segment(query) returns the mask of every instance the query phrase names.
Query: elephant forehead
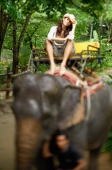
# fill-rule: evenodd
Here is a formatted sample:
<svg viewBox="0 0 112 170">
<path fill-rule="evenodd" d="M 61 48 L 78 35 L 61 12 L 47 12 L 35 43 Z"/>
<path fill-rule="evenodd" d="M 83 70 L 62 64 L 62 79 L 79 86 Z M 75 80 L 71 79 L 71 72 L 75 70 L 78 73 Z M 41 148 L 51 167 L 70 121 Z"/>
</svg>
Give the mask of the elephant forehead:
<svg viewBox="0 0 112 170">
<path fill-rule="evenodd" d="M 33 117 L 37 118 L 37 119 L 41 117 L 41 108 L 38 102 L 34 101 L 36 100 L 29 98 L 25 100 L 16 99 L 13 104 L 12 107 L 15 114 L 18 118 L 24 117 L 28 118 L 26 117 Z"/>
<path fill-rule="evenodd" d="M 37 86 L 37 83 L 36 76 L 32 75 L 27 75 L 24 81 L 24 83 L 26 87 L 26 88 L 35 87 Z"/>
<path fill-rule="evenodd" d="M 13 89 L 14 91 L 14 93 L 18 93 L 20 91 L 25 91 L 26 88 L 26 91 L 31 90 L 35 89 L 33 90 L 35 90 L 37 86 L 37 79 L 36 81 L 37 77 L 37 76 L 33 74 L 29 73 L 31 74 L 26 74 L 22 75 L 15 80 Z"/>
<path fill-rule="evenodd" d="M 36 101 L 34 99 L 30 99 L 29 98 L 28 103 L 34 110 L 38 110 L 38 106 Z"/>
<path fill-rule="evenodd" d="M 60 91 L 59 90 L 61 91 L 61 87 L 60 83 L 56 80 L 56 78 L 50 75 L 43 75 L 40 79 L 38 83 L 38 85 L 43 92 L 48 92 L 54 94 L 52 93 L 56 93 Z"/>
</svg>

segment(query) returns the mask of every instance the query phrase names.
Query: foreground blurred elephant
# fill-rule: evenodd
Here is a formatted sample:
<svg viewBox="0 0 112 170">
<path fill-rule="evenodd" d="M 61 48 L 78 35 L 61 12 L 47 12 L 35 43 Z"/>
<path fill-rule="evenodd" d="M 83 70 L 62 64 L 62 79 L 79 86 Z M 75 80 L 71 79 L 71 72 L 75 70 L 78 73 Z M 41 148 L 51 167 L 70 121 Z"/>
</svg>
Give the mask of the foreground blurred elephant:
<svg viewBox="0 0 112 170">
<path fill-rule="evenodd" d="M 33 161 L 38 153 L 42 143 L 43 139 L 45 139 L 53 133 L 58 127 L 65 128 L 70 138 L 71 142 L 74 146 L 79 148 L 82 153 L 86 150 L 90 150 L 90 159 L 88 167 L 89 170 L 97 170 L 97 160 L 101 147 L 106 139 L 109 130 L 111 125 L 112 117 L 112 90 L 107 84 L 101 89 L 91 96 L 91 110 L 89 120 L 83 119 L 83 116 L 78 117 L 78 123 L 75 122 L 75 118 L 74 116 L 75 112 L 78 112 L 78 115 L 83 115 L 83 110 L 86 118 L 87 110 L 87 98 L 84 99 L 84 109 L 80 104 L 82 100 L 82 91 L 81 89 L 71 85 L 67 80 L 62 77 L 47 75 L 25 74 L 16 79 L 14 86 L 14 101 L 12 107 L 14 114 L 16 118 L 16 124 L 17 128 L 16 133 L 16 147 L 17 161 L 16 170 L 30 170 L 32 166 Z M 37 161 L 38 170 L 43 170 L 43 164 L 42 160 L 40 156 L 38 156 Z"/>
</svg>

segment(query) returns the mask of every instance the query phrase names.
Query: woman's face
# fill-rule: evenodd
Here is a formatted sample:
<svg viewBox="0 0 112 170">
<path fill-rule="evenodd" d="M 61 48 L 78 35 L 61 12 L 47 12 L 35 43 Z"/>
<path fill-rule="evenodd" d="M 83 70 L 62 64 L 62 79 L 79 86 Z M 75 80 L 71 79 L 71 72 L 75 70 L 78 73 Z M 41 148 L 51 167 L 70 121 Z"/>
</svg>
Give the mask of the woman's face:
<svg viewBox="0 0 112 170">
<path fill-rule="evenodd" d="M 65 17 L 67 18 L 63 18 L 63 25 L 68 26 L 70 26 L 72 24 L 69 18 Z"/>
</svg>

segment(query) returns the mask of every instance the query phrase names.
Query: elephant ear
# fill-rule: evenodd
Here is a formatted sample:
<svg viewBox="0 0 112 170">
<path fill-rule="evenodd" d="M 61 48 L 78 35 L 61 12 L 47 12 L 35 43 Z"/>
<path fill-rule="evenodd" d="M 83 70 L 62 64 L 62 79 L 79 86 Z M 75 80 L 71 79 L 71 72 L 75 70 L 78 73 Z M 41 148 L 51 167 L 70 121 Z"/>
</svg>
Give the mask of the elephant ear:
<svg viewBox="0 0 112 170">
<path fill-rule="evenodd" d="M 81 122 L 84 118 L 85 117 L 84 114 L 84 99 L 83 94 L 81 88 L 70 85 L 66 87 L 65 88 L 63 92 L 62 103 L 61 101 L 60 109 L 58 117 L 58 127 L 61 129 L 65 129 L 70 127 Z"/>
</svg>

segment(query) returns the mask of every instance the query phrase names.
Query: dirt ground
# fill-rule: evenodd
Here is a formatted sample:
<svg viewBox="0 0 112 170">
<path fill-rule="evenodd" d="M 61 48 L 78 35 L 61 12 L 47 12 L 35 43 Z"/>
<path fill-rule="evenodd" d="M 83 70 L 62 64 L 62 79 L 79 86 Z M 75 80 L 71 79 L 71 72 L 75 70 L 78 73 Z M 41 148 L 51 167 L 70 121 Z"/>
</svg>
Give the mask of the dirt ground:
<svg viewBox="0 0 112 170">
<path fill-rule="evenodd" d="M 15 130 L 16 126 L 15 123 L 15 119 L 10 108 L 10 107 L 12 100 L 12 99 L 8 100 L 5 100 L 5 102 L 1 101 L 3 102 L 0 101 L 0 170 L 14 170 L 15 164 Z M 99 158 L 99 170 L 111 170 L 112 168 L 112 160 L 110 160 L 110 155 L 107 153 L 103 154 L 101 154 Z"/>
</svg>

